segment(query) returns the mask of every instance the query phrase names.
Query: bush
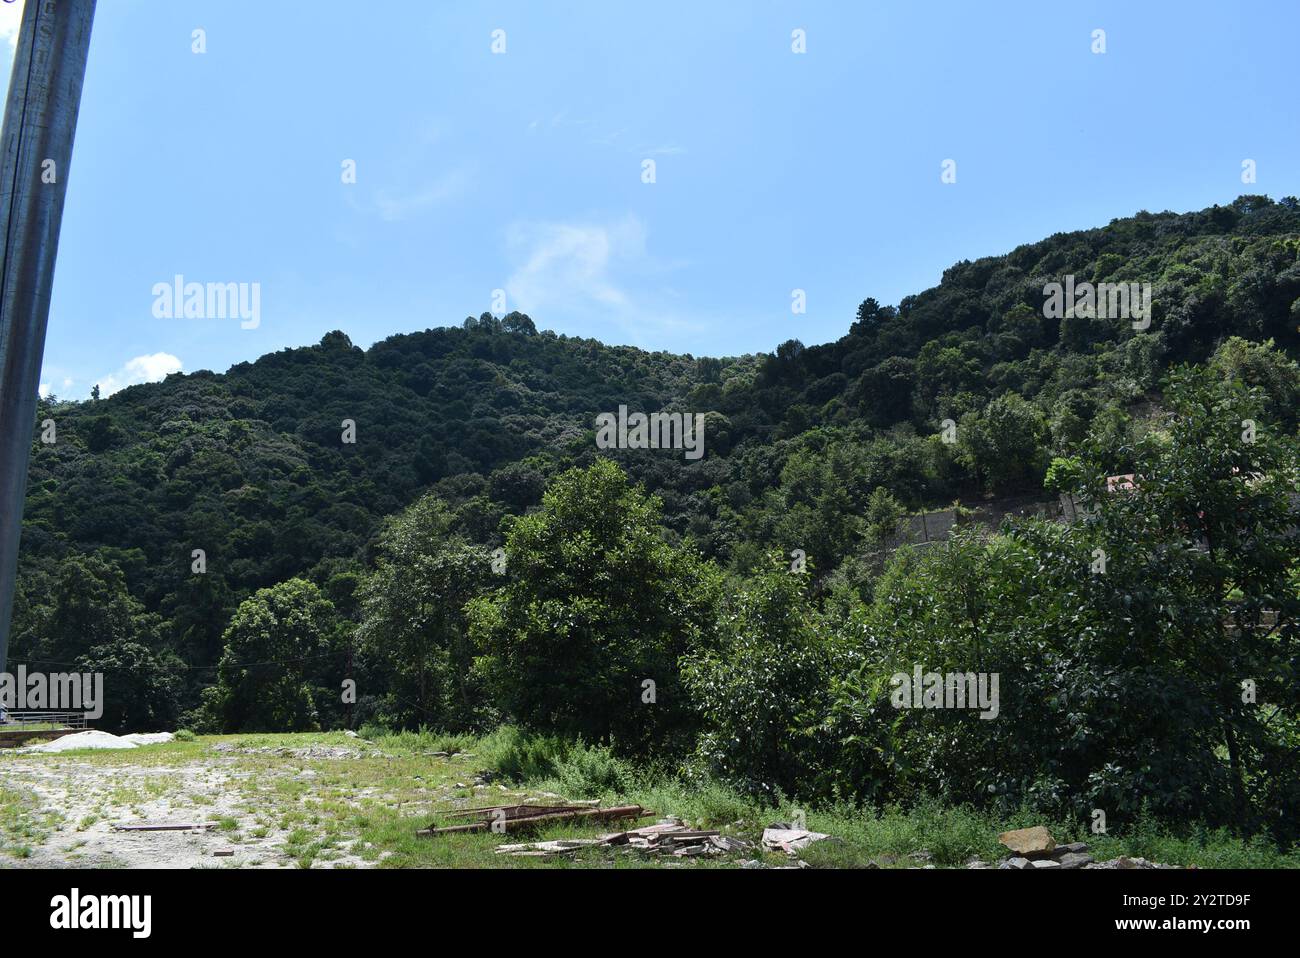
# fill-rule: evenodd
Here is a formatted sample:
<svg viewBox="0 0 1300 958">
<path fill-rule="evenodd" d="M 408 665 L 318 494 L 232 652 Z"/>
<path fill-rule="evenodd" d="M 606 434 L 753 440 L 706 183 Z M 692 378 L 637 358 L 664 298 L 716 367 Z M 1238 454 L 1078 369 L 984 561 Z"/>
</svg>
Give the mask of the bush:
<svg viewBox="0 0 1300 958">
<path fill-rule="evenodd" d="M 559 764 L 556 776 L 565 797 L 597 798 L 605 795 L 625 793 L 633 784 L 634 778 L 632 767 L 615 756 L 608 746 L 584 747 L 580 745 L 571 749 Z"/>
<path fill-rule="evenodd" d="M 684 665 L 684 683 L 703 725 L 695 756 L 704 771 L 749 793 L 773 798 L 781 792 L 823 793 L 832 756 L 820 730 L 829 706 L 830 660 L 828 647 L 805 593 L 808 575 L 789 572 L 777 557 L 773 569 L 748 581 L 720 613 L 718 628 L 720 648 L 689 656 Z"/>
<path fill-rule="evenodd" d="M 531 734 L 515 726 L 502 726 L 491 733 L 480 742 L 478 755 L 484 760 L 486 768 L 516 782 L 554 777 L 572 746 L 570 742 L 559 737 Z"/>
</svg>

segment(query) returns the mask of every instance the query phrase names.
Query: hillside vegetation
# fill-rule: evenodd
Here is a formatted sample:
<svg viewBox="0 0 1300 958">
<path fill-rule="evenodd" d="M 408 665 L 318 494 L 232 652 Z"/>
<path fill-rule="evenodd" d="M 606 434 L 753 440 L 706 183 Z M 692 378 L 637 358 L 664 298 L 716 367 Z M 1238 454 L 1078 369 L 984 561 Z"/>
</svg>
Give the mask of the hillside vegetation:
<svg viewBox="0 0 1300 958">
<path fill-rule="evenodd" d="M 1297 419 L 1300 391 L 1300 202 L 1251 196 L 1193 214 L 1143 214 L 950 267 L 939 285 L 890 307 L 865 299 L 844 338 L 819 347 L 788 341 L 768 355 L 716 359 L 653 353 L 540 331 L 521 313 L 393 337 L 361 351 L 342 332 L 217 373 L 179 374 L 93 402 L 42 401 L 37 418 L 57 423 L 57 442 L 34 441 L 11 662 L 104 671 L 110 700 L 104 725 L 138 730 L 182 724 L 211 732 L 301 731 L 363 723 L 481 733 L 508 722 L 656 766 L 686 783 L 717 782 L 765 801 L 970 804 L 1003 815 L 1030 807 L 1062 820 L 1198 822 L 1295 842 L 1300 806 L 1298 660 Z M 885 553 L 907 511 L 1000 495 L 1074 495 L 1084 518 L 1071 526 L 1026 519 L 997 531 L 964 529 L 943 545 Z M 595 417 L 619 409 L 705 414 L 705 456 L 694 462 L 677 450 L 597 449 Z M 1000 675 L 999 714 L 896 707 L 890 677 L 914 670 Z M 1079 282 L 1151 283 L 1151 323 L 1044 315 L 1044 286 L 1069 275 Z M 1107 493 L 1107 475 L 1135 473 L 1131 492 Z"/>
</svg>

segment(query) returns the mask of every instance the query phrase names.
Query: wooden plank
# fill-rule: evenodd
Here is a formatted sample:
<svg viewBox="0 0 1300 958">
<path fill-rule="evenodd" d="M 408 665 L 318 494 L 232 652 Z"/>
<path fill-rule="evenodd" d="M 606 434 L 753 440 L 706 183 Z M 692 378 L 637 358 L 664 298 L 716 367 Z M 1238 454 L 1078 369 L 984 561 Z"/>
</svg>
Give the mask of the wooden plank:
<svg viewBox="0 0 1300 958">
<path fill-rule="evenodd" d="M 213 822 L 205 823 L 151 823 L 130 825 L 118 824 L 113 825 L 114 830 L 128 832 L 184 831 L 191 830 L 209 830 L 216 827 L 217 823 Z"/>
</svg>

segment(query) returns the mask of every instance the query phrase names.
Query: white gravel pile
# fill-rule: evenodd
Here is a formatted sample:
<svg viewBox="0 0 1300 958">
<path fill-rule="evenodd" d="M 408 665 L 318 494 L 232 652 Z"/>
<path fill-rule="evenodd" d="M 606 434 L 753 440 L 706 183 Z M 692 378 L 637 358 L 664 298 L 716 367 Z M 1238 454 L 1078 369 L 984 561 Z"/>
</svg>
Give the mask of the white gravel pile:
<svg viewBox="0 0 1300 958">
<path fill-rule="evenodd" d="M 132 749 L 138 747 L 137 742 L 108 733 L 96 730 L 89 730 L 64 736 L 42 744 L 23 749 L 22 751 L 36 753 L 59 753 L 77 749 Z"/>
<path fill-rule="evenodd" d="M 122 739 L 126 741 L 135 743 L 137 745 L 149 745 L 170 742 L 175 738 L 174 734 L 169 732 L 159 732 L 155 733 L 133 733 L 123 736 Z"/>
</svg>

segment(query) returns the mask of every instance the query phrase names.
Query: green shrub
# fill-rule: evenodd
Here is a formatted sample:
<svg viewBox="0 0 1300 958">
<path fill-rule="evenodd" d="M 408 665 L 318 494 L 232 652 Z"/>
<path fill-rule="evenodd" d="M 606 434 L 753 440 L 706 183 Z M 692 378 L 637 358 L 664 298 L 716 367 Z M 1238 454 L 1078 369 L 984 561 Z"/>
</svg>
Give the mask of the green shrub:
<svg viewBox="0 0 1300 958">
<path fill-rule="evenodd" d="M 595 798 L 610 794 L 622 794 L 633 784 L 634 779 L 632 767 L 614 755 L 608 746 L 573 747 L 560 763 L 556 775 L 566 797 Z"/>
<path fill-rule="evenodd" d="M 773 799 L 781 792 L 810 795 L 826 790 L 830 744 L 820 732 L 830 704 L 830 654 L 817 619 L 804 591 L 809 576 L 791 572 L 779 562 L 773 569 L 747 581 L 718 617 L 719 648 L 688 657 L 683 668 L 684 683 L 703 725 L 695 757 L 705 776 L 716 776 L 748 793 Z"/>
<path fill-rule="evenodd" d="M 486 768 L 516 782 L 555 777 L 572 745 L 567 741 L 558 737 L 532 734 L 513 726 L 502 726 L 481 740 L 478 755 L 484 760 Z"/>
</svg>

